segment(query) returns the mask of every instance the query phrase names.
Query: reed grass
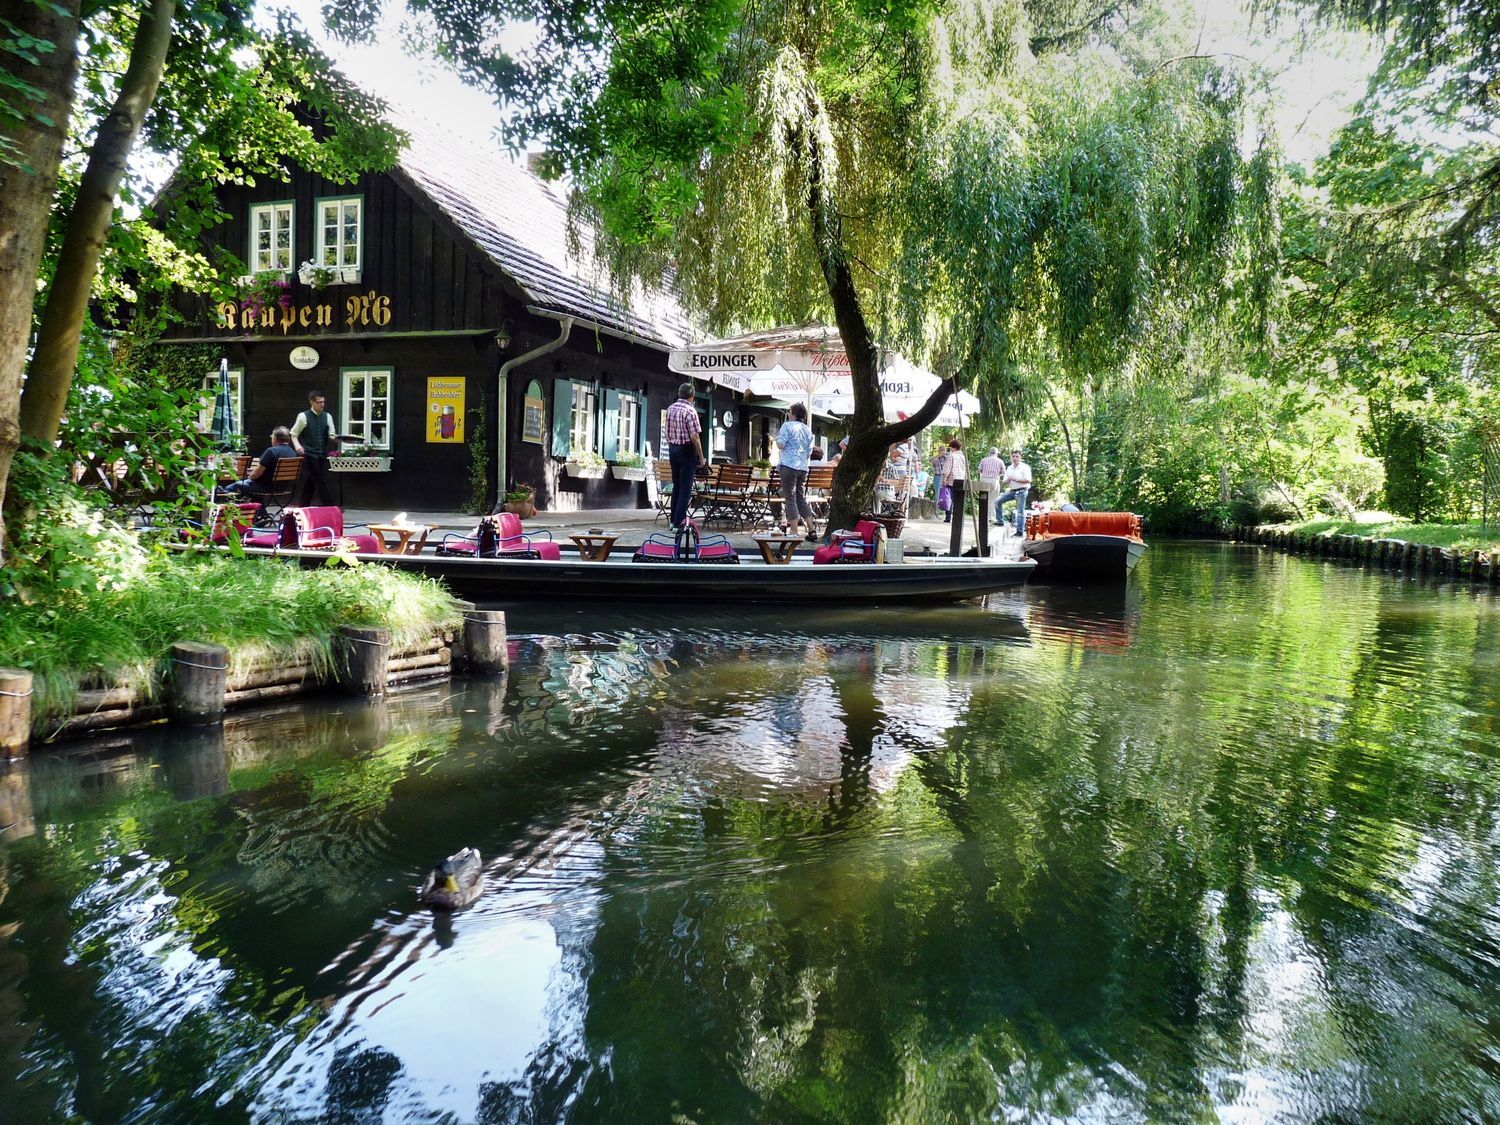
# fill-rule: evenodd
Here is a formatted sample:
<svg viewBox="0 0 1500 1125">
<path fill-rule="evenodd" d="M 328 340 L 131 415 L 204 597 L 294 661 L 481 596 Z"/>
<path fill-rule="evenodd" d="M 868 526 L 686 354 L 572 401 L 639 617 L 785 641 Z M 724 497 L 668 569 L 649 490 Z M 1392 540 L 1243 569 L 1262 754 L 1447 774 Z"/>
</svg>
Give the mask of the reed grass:
<svg viewBox="0 0 1500 1125">
<path fill-rule="evenodd" d="M 108 588 L 59 592 L 55 600 L 6 599 L 0 610 L 0 666 L 26 668 L 34 674 L 33 720 L 44 723 L 70 712 L 80 687 L 123 685 L 152 696 L 160 689 L 166 652 L 172 643 L 191 640 L 223 644 L 230 649 L 232 669 L 306 654 L 326 667 L 331 660 L 330 639 L 340 624 L 389 627 L 396 643 L 413 642 L 460 621 L 459 603 L 438 583 L 375 565 L 330 566 L 308 571 L 282 561 L 217 556 L 155 555 L 129 580 Z"/>
</svg>

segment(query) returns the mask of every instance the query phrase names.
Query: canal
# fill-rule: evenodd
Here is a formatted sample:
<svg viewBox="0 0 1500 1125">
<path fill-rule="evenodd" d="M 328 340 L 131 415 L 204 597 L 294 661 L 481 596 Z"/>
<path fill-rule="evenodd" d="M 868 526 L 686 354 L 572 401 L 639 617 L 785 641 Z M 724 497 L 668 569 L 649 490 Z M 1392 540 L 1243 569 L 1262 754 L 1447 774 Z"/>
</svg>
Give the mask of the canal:
<svg viewBox="0 0 1500 1125">
<path fill-rule="evenodd" d="M 970 606 L 886 611 L 606 610 L 586 605 L 508 607 L 514 664 L 505 680 L 457 682 L 371 704 L 334 700 L 232 716 L 220 732 L 132 734 L 47 753 L 0 777 L 0 1117 L 8 1120 L 927 1121 L 1003 1118 L 1428 1120 L 1500 1116 L 1500 608 L 1493 596 L 1224 544 L 1157 544 L 1124 592 L 1031 589 Z M 439 918 L 415 907 L 414 889 L 433 861 L 467 844 L 484 853 L 488 891 L 469 910 Z"/>
</svg>

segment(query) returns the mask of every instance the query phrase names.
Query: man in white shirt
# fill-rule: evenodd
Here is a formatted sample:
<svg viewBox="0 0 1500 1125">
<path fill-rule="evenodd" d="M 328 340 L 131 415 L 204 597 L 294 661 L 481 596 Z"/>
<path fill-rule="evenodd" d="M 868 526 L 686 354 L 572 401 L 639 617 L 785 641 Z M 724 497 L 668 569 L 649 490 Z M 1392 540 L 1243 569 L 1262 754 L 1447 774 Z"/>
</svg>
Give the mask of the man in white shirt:
<svg viewBox="0 0 1500 1125">
<path fill-rule="evenodd" d="M 995 503 L 995 524 L 1003 526 L 1005 522 L 1003 509 L 1006 502 L 1013 499 L 1016 503 L 1015 520 L 1014 526 L 1017 537 L 1025 537 L 1025 517 L 1029 490 L 1032 483 L 1032 472 L 1030 466 L 1021 459 L 1021 451 L 1016 449 L 1011 452 L 1011 464 L 1006 467 L 1002 483 L 1008 490 L 1001 493 Z"/>
<path fill-rule="evenodd" d="M 330 505 L 335 502 L 328 476 L 330 446 L 339 439 L 332 415 L 325 411 L 325 397 L 322 391 L 315 390 L 309 393 L 309 409 L 299 413 L 290 430 L 292 444 L 297 454 L 304 458 L 297 505 L 302 506 L 315 499 L 321 504 Z"/>
</svg>

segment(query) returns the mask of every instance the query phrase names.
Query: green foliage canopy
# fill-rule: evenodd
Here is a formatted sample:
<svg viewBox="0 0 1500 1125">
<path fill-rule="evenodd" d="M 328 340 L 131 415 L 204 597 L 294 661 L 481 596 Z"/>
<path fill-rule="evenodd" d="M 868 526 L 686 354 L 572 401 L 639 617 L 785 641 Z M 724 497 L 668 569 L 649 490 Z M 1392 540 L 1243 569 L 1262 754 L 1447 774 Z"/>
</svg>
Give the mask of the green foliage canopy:
<svg viewBox="0 0 1500 1125">
<path fill-rule="evenodd" d="M 713 332 L 817 319 L 838 324 L 857 380 L 851 446 L 839 470 L 836 523 L 879 469 L 885 445 L 924 426 L 953 384 L 907 422 L 881 425 L 875 340 L 927 362 L 957 383 L 975 383 L 994 406 L 1014 389 L 1021 360 L 1048 353 L 1074 374 L 1123 363 L 1150 322 L 1154 305 L 1172 293 L 1212 294 L 1234 261 L 1246 184 L 1274 163 L 1243 161 L 1237 143 L 1247 105 L 1241 84 L 1212 60 L 1190 56 L 1190 29 L 1154 20 L 1132 27 L 1121 4 L 1008 0 L 840 0 L 812 7 L 717 0 L 707 3 L 500 0 L 483 18 L 452 0 L 422 0 L 442 50 L 466 76 L 493 91 L 511 116 L 513 143 L 546 142 L 550 171 L 571 176 L 622 289 L 632 278 L 675 279 L 689 309 Z M 502 23 L 522 18 L 538 23 L 536 46 L 513 56 L 494 47 Z M 334 26 L 355 37 L 371 27 L 372 5 L 335 3 Z"/>
</svg>

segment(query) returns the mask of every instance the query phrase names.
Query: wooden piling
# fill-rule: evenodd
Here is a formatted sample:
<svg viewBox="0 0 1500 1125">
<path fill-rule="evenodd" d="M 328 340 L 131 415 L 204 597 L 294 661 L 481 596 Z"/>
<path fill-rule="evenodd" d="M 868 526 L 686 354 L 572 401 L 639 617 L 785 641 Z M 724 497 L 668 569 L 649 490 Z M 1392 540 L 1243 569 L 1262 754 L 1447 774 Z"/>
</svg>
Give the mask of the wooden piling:
<svg viewBox="0 0 1500 1125">
<path fill-rule="evenodd" d="M 223 646 L 198 642 L 180 642 L 172 645 L 170 652 L 171 684 L 167 711 L 176 722 L 195 724 L 220 722 L 224 711 L 229 651 Z"/>
<path fill-rule="evenodd" d="M 472 610 L 465 613 L 464 635 L 469 671 L 480 674 L 491 675 L 505 672 L 508 661 L 508 640 L 504 612 L 495 610 Z"/>
<path fill-rule="evenodd" d="M 380 627 L 341 626 L 339 630 L 340 652 L 338 683 L 346 692 L 377 697 L 385 693 L 388 682 L 388 671 L 391 637 L 389 629 Z"/>
<path fill-rule="evenodd" d="M 0 668 L 0 760 L 25 756 L 28 750 L 30 735 L 30 722 L 33 687 L 33 676 L 31 672 L 19 669 Z"/>
</svg>

